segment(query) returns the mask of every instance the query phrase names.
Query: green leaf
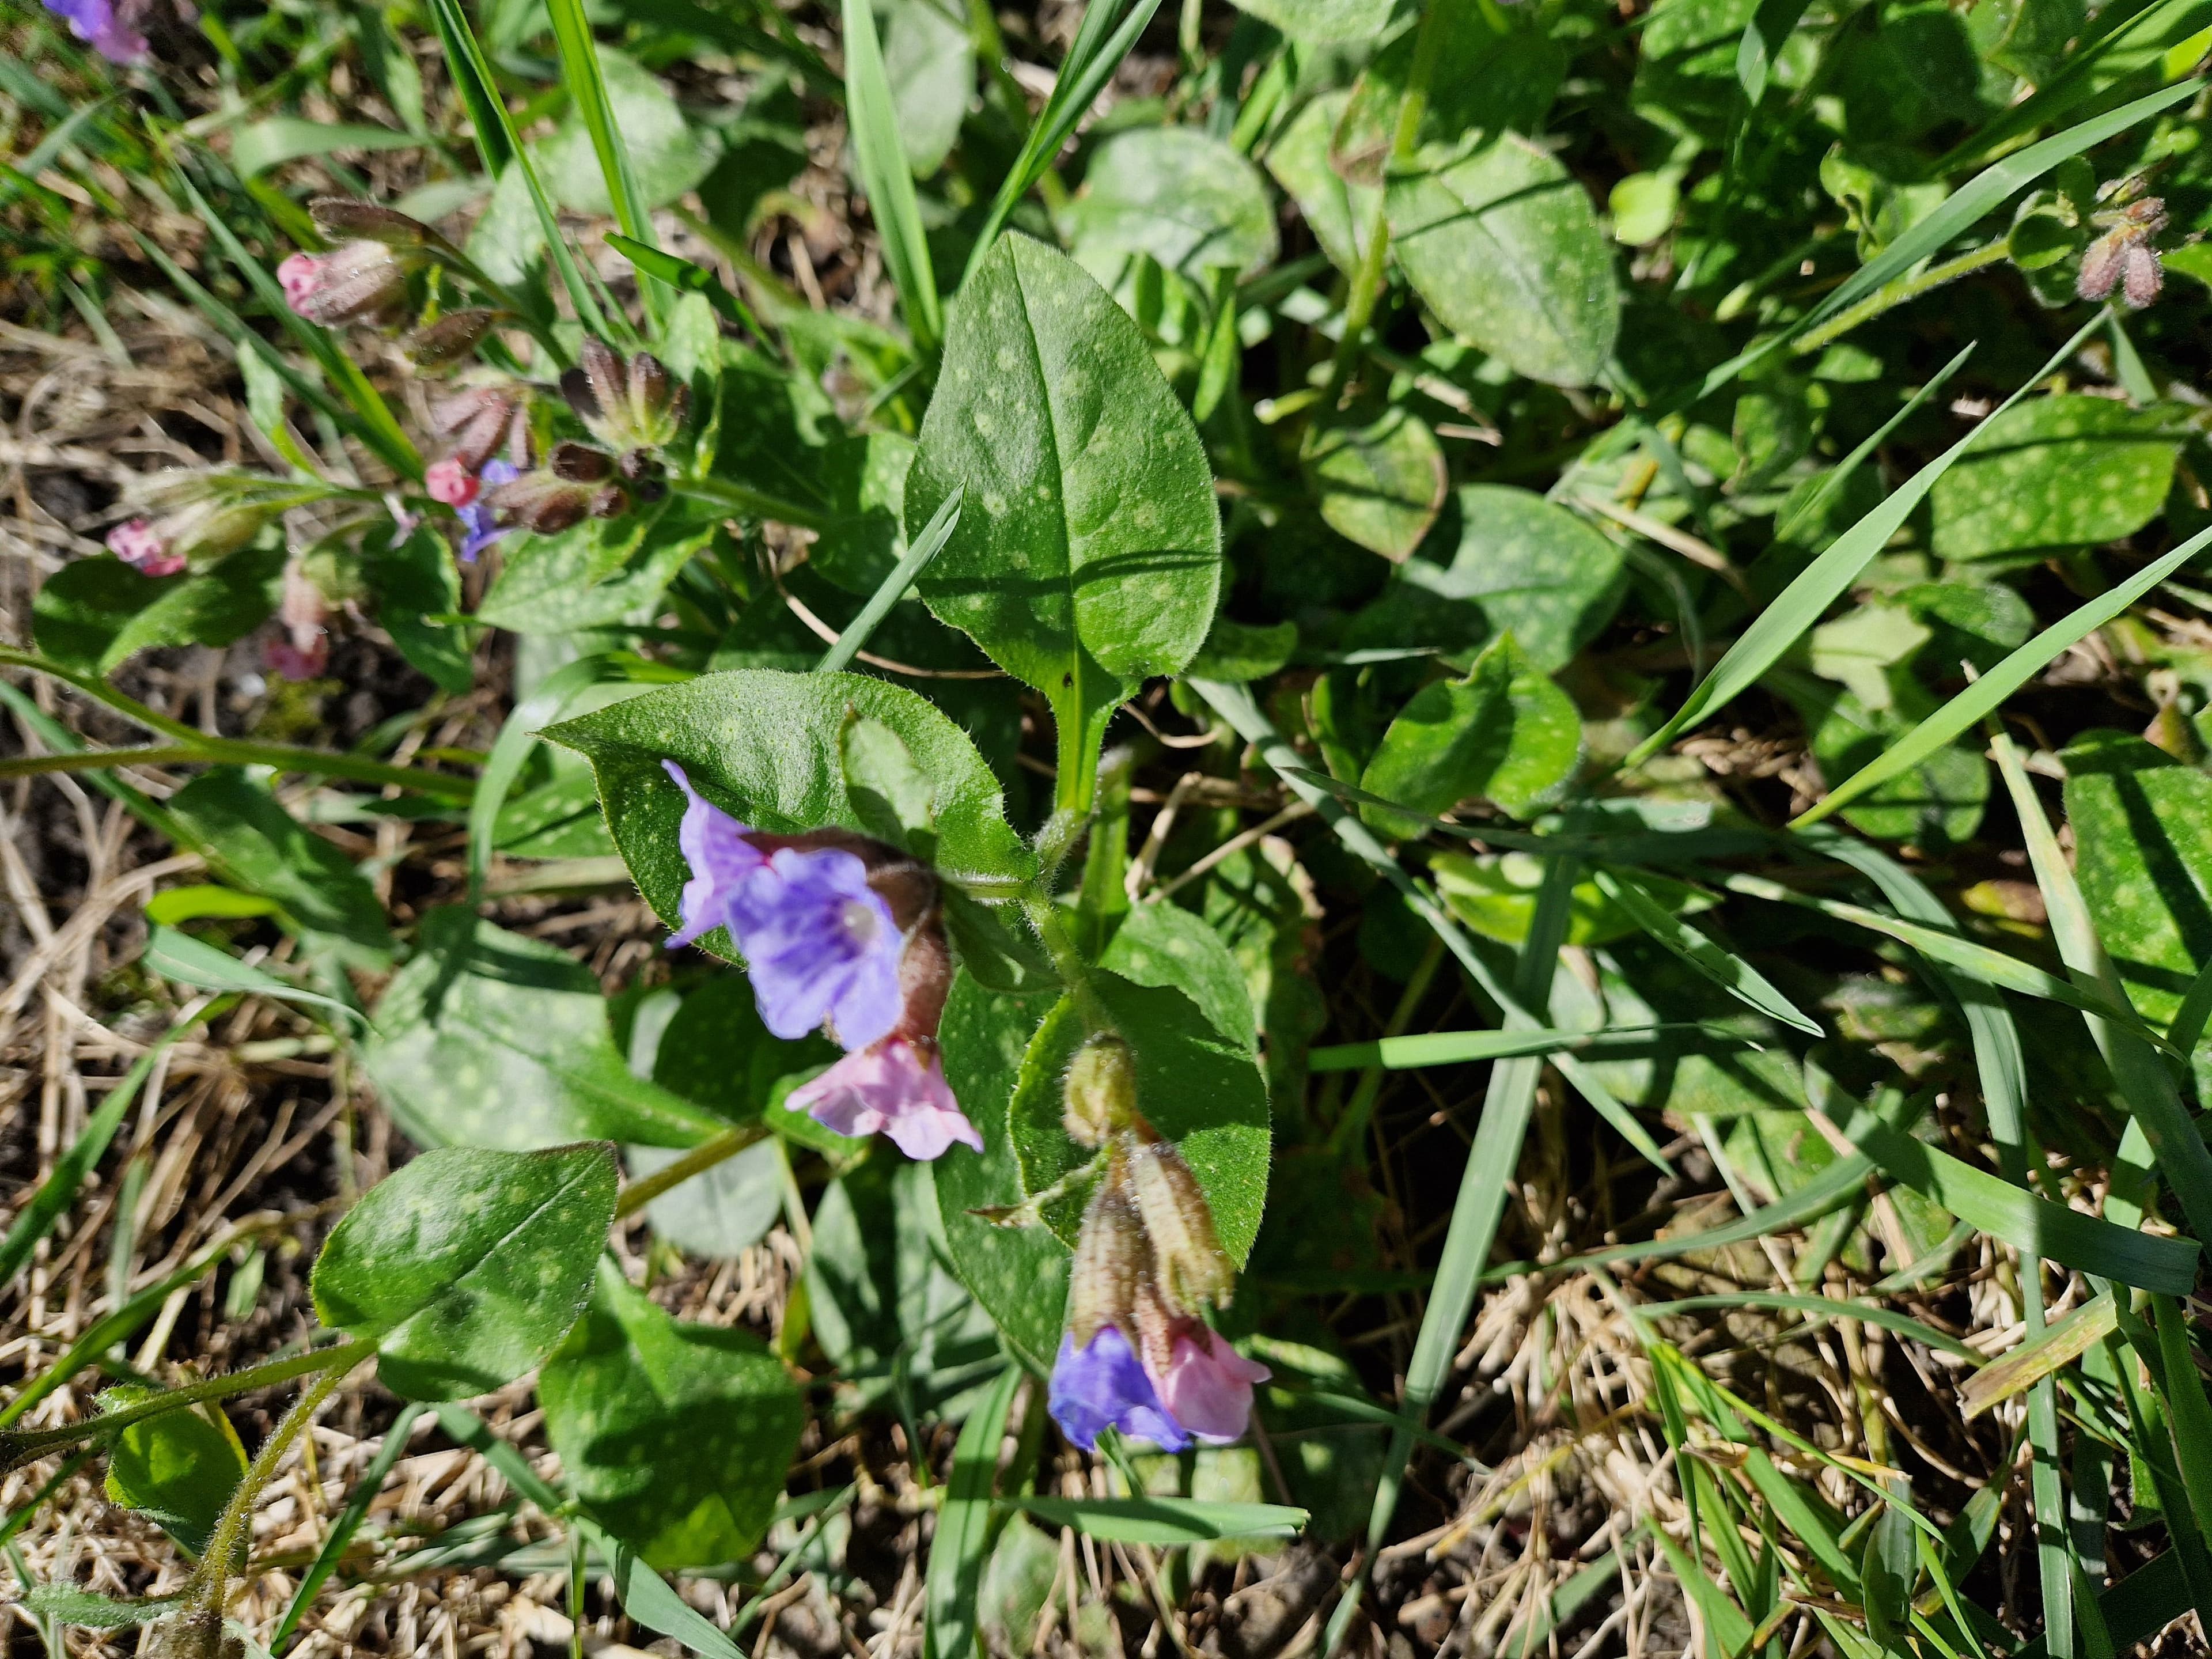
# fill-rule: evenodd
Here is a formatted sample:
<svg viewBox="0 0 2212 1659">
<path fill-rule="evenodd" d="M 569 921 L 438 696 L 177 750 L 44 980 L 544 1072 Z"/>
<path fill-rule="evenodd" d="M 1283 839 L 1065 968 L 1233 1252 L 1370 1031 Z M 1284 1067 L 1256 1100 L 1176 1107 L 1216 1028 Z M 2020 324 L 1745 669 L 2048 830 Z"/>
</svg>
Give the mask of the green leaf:
<svg viewBox="0 0 2212 1659">
<path fill-rule="evenodd" d="M 1584 190 L 1556 159 L 1516 136 L 1506 134 L 1440 171 L 1395 176 L 1386 185 L 1386 204 L 1394 253 L 1410 282 L 1444 325 L 1522 374 L 1555 385 L 1577 386 L 1595 382 L 1611 356 L 1620 324 L 1620 298 L 1613 266 L 1613 252 Z"/>
<path fill-rule="evenodd" d="M 927 179 L 941 166 L 956 143 L 975 89 L 976 60 L 969 31 L 955 9 L 930 0 L 878 0 L 878 9 L 885 14 L 881 47 L 899 135 L 914 176 Z"/>
<path fill-rule="evenodd" d="M 799 1392 L 779 1360 L 750 1332 L 677 1322 L 628 1283 L 611 1262 L 602 1259 L 592 1304 L 563 1343 L 544 1364 L 538 1385 L 549 1437 L 576 1494 L 607 1527 L 659 1570 L 744 1559 L 757 1547 L 776 1506 L 805 1416 Z"/>
<path fill-rule="evenodd" d="M 1176 988 L 1190 998 L 1218 1033 L 1249 1050 L 1256 1048 L 1257 1037 L 1249 988 L 1237 958 L 1215 929 L 1194 912 L 1157 901 L 1134 908 L 1125 916 L 1099 960 L 1101 965 L 1141 986 Z"/>
<path fill-rule="evenodd" d="M 1359 265 L 1367 227 L 1371 224 L 1378 186 L 1350 184 L 1329 164 L 1333 138 L 1352 94 L 1347 90 L 1323 94 L 1306 104 L 1269 145 L 1265 158 L 1267 167 L 1281 188 L 1295 200 L 1310 230 L 1339 270 L 1350 275 Z"/>
<path fill-rule="evenodd" d="M 2075 876 L 2092 920 L 2132 1004 L 2156 1025 L 2172 1020 L 2212 954 L 2212 779 L 2141 741 L 2130 738 L 2099 744 L 2081 740 L 2065 752 L 2064 807 L 2074 836 Z"/>
<path fill-rule="evenodd" d="M 380 1380 L 405 1399 L 459 1400 L 501 1387 L 539 1364 L 582 1312 L 614 1212 L 617 1176 L 611 1146 L 585 1144 L 524 1153 L 446 1147 L 425 1152 L 372 1188 L 333 1230 L 315 1264 L 311 1285 L 317 1314 L 325 1326 L 378 1342 Z"/>
<path fill-rule="evenodd" d="M 947 1083 L 985 1141 L 982 1154 L 957 1146 L 931 1166 L 950 1265 L 997 1325 L 1009 1348 L 1038 1375 L 1048 1374 L 1061 1338 L 1070 1255 L 1068 1249 L 1046 1227 L 996 1227 L 974 1212 L 1019 1205 L 1027 1197 L 1010 1123 L 1010 1108 L 1026 1053 L 1041 1023 L 1059 1001 L 1057 992 L 1017 996 L 988 990 L 963 969 L 956 977 L 939 1030 Z"/>
<path fill-rule="evenodd" d="M 106 675 L 142 648 L 193 643 L 224 647 L 266 622 L 276 607 L 286 553 L 280 548 L 240 550 L 205 569 L 168 577 L 149 578 L 111 556 L 67 562 L 42 584 L 33 603 L 33 633 L 40 650 L 60 663 Z"/>
<path fill-rule="evenodd" d="M 381 904 L 370 884 L 337 847 L 302 825 L 262 786 L 237 768 L 213 768 L 168 799 L 167 811 L 201 848 L 211 867 L 232 885 L 271 900 L 314 949 L 331 951 L 343 963 L 368 968 L 388 967 L 392 948 Z"/>
<path fill-rule="evenodd" d="M 1446 811 L 1465 799 L 1484 797 L 1524 819 L 1566 782 L 1580 756 L 1583 730 L 1571 698 L 1528 660 L 1508 633 L 1484 650 L 1463 680 L 1435 680 L 1422 688 L 1393 720 L 1361 778 L 1362 789 L 1405 805 L 1427 817 Z M 1414 839 L 1425 831 L 1425 823 L 1364 805 L 1361 814 L 1378 832 Z"/>
<path fill-rule="evenodd" d="M 150 927 L 148 944 L 141 960 L 147 969 L 174 982 L 210 989 L 235 992 L 332 1008 L 367 1024 L 358 1010 L 336 999 L 300 988 L 237 959 L 227 951 L 164 924 L 148 907 Z M 228 914 L 258 915 L 266 911 L 230 909 Z"/>
<path fill-rule="evenodd" d="M 1065 1498 L 1025 1496 L 1011 1500 L 1013 1505 L 1048 1522 L 1104 1541 L 1170 1546 L 1235 1538 L 1285 1538 L 1295 1536 L 1306 1524 L 1308 1510 L 1285 1505 L 1213 1501 L 1170 1497 Z"/>
<path fill-rule="evenodd" d="M 713 539 L 719 520 L 695 514 L 673 498 L 667 503 L 611 520 L 592 520 L 550 537 L 520 536 L 507 556 L 499 577 L 474 614 L 477 621 L 523 634 L 559 634 L 647 617 L 678 569 Z"/>
<path fill-rule="evenodd" d="M 1566 72 L 1567 50 L 1543 27 L 1516 27 L 1504 14 L 1482 9 L 1476 0 L 1431 0 L 1436 16 L 1428 25 L 1435 60 L 1430 68 L 1412 141 L 1413 153 L 1424 167 L 1439 167 L 1460 158 L 1486 137 L 1540 131 Z M 1331 141 L 1329 163 L 1349 184 L 1371 190 L 1381 186 L 1409 94 L 1421 29 L 1401 31 L 1362 70 Z"/>
<path fill-rule="evenodd" d="M 1382 32 L 1390 20 L 1391 9 L 1373 0 L 1235 0 L 1238 9 L 1274 26 L 1293 40 L 1322 43 L 1367 40 Z"/>
<path fill-rule="evenodd" d="M 1966 559 L 2112 541 L 2130 534 L 2151 520 L 2164 505 L 2179 448 L 2170 416 L 2158 410 L 2137 411 L 2114 399 L 2082 395 L 2056 395 L 2024 403 L 1984 424 L 1972 455 L 1938 480 L 1932 492 L 1933 550 L 1943 559 Z"/>
<path fill-rule="evenodd" d="M 111 1500 L 144 1512 L 195 1557 L 204 1553 L 228 1501 L 247 1469 L 247 1457 L 235 1431 L 219 1407 L 211 1404 L 166 1413 L 129 1427 L 116 1437 L 110 1450 L 106 1491 Z M 100 1397 L 103 1412 L 112 1413 L 156 1396 L 160 1389 L 125 1384 L 108 1390 Z"/>
<path fill-rule="evenodd" d="M 596 52 L 613 132 L 619 134 L 633 171 L 639 209 L 665 207 L 700 184 L 719 155 L 719 145 L 687 124 L 676 101 L 653 73 L 623 53 L 601 47 Z M 604 217 L 617 211 L 592 128 L 588 106 L 580 102 L 577 115 L 534 149 L 538 170 L 551 197 L 562 206 L 577 213 Z M 624 220 L 621 228 L 632 237 L 645 237 L 636 224 Z"/>
<path fill-rule="evenodd" d="M 417 149 L 425 143 L 421 135 L 355 123 L 331 123 L 279 115 L 242 125 L 233 133 L 230 155 L 231 164 L 241 178 L 250 178 L 289 161 L 353 150 L 377 151 Z"/>
<path fill-rule="evenodd" d="M 915 535 L 957 487 L 966 490 L 959 526 L 919 586 L 939 617 L 968 632 L 999 664 L 1048 696 L 1060 726 L 1063 770 L 1089 774 L 1106 716 L 1147 677 L 1179 672 L 1206 638 L 1220 585 L 1220 530 L 1206 455 L 1195 429 L 1129 317 L 1073 261 L 1024 236 L 1008 234 L 963 289 L 905 495 L 908 533 Z"/>
<path fill-rule="evenodd" d="M 1014 883 L 1033 872 L 1034 858 L 1006 823 L 998 781 L 963 731 L 918 694 L 867 676 L 740 670 L 701 677 L 545 729 L 544 737 L 590 758 L 614 838 L 644 896 L 672 927 L 680 921 L 680 894 L 690 872 L 676 842 L 685 799 L 662 765 L 672 758 L 684 769 L 695 788 L 746 823 L 774 834 L 832 825 L 867 832 L 869 824 L 847 785 L 838 738 L 849 714 L 878 723 L 896 736 L 932 787 L 937 863 L 964 877 Z M 702 942 L 734 957 L 722 930 Z"/>
<path fill-rule="evenodd" d="M 1300 453 L 1301 470 L 1325 522 L 1348 539 L 1395 562 L 1405 560 L 1425 538 L 1445 500 L 1449 477 L 1441 447 L 1426 422 L 1401 407 L 1393 407 L 1366 423 L 1319 423 L 1309 428 Z"/>
<path fill-rule="evenodd" d="M 1407 595 L 1410 609 L 1434 608 L 1434 599 L 1462 601 L 1478 606 L 1491 634 L 1510 633 L 1530 662 L 1547 672 L 1560 668 L 1608 623 L 1622 595 L 1624 556 L 1619 548 L 1580 517 L 1531 491 L 1502 485 L 1468 484 L 1455 493 L 1461 538 L 1449 565 L 1441 567 L 1423 557 L 1409 560 L 1401 569 L 1398 580 L 1416 592 Z"/>
<path fill-rule="evenodd" d="M 137 1600 L 116 1600 L 70 1585 L 50 1583 L 34 1585 L 24 1597 L 22 1605 L 36 1618 L 90 1629 L 118 1630 L 154 1621 L 175 1611 L 182 1600 L 179 1595 Z"/>
<path fill-rule="evenodd" d="M 1101 145 L 1088 163 L 1082 190 L 1060 215 L 1060 228 L 1076 259 L 1103 283 L 1113 284 L 1132 255 L 1148 254 L 1166 269 L 1202 285 L 1213 270 L 1226 270 L 1244 276 L 1274 261 L 1279 248 L 1273 210 L 1258 168 L 1225 143 L 1200 129 L 1184 126 L 1146 126 L 1118 133 Z"/>
<path fill-rule="evenodd" d="M 722 1118 L 631 1073 L 612 1042 L 604 997 L 592 971 L 552 945 L 504 931 L 458 907 L 433 910 L 422 925 L 416 955 L 392 979 L 377 1008 L 377 1029 L 362 1047 L 362 1060 L 386 1105 L 412 1137 L 424 1144 L 526 1150 L 590 1138 L 674 1148 L 696 1146 L 728 1126 Z"/>
</svg>

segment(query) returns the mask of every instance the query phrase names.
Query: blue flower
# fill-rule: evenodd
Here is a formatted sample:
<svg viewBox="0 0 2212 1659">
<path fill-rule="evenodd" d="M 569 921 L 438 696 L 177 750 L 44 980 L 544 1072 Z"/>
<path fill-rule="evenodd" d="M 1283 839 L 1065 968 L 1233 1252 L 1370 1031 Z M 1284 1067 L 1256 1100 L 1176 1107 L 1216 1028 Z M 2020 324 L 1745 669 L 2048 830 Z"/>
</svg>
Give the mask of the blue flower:
<svg viewBox="0 0 2212 1659">
<path fill-rule="evenodd" d="M 467 532 L 458 556 L 462 562 L 473 563 L 482 550 L 509 532 L 495 525 L 492 508 L 484 502 L 488 489 L 514 481 L 520 475 L 519 470 L 505 459 L 487 460 L 477 477 L 482 487 L 471 503 L 455 509 Z"/>
<path fill-rule="evenodd" d="M 780 846 L 763 853 L 754 830 L 701 798 L 673 761 L 664 764 L 690 799 L 679 831 L 679 844 L 692 872 L 681 897 L 682 927 L 670 945 L 686 945 L 717 926 L 726 927 L 744 955 L 763 1023 L 778 1036 L 795 1040 L 826 1022 L 848 1051 L 866 1048 L 899 1029 L 905 1005 L 900 968 L 908 944 L 886 901 L 870 885 L 868 867 L 858 855 L 841 848 Z"/>
<path fill-rule="evenodd" d="M 1049 1385 L 1049 1412 L 1071 1442 L 1085 1452 L 1094 1451 L 1098 1431 L 1109 1425 L 1131 1437 L 1148 1440 L 1170 1453 L 1186 1449 L 1192 1438 L 1164 1407 L 1155 1385 L 1129 1342 L 1116 1326 L 1101 1326 L 1086 1348 L 1077 1349 L 1073 1334 L 1064 1335 Z"/>
<path fill-rule="evenodd" d="M 74 33 L 109 60 L 120 64 L 134 64 L 144 58 L 148 50 L 148 41 L 118 15 L 112 0 L 46 0 L 49 9 L 69 21 Z"/>
</svg>

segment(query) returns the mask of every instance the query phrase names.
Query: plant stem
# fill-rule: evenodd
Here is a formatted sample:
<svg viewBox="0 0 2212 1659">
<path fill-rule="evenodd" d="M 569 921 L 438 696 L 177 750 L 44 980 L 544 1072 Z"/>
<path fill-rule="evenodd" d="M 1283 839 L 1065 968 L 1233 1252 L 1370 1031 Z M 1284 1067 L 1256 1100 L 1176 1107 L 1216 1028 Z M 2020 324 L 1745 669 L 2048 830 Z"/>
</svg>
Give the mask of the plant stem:
<svg viewBox="0 0 2212 1659">
<path fill-rule="evenodd" d="M 227 1584 L 234 1559 L 243 1565 L 253 1510 L 283 1454 L 344 1377 L 349 1367 L 328 1371 L 306 1389 L 269 1434 L 222 1512 L 197 1572 L 205 1577 L 188 1592 L 187 1603 L 207 1607 L 220 1617 L 225 1606 Z"/>
<path fill-rule="evenodd" d="M 120 1411 L 48 1431 L 0 1434 L 0 1474 L 9 1473 L 58 1448 L 91 1440 L 107 1440 L 140 1422 L 200 1403 L 275 1385 L 307 1374 L 335 1370 L 340 1376 L 376 1352 L 374 1340 L 364 1340 L 308 1352 L 169 1390 Z"/>
<path fill-rule="evenodd" d="M 755 1123 L 733 1127 L 706 1141 L 655 1173 L 629 1182 L 622 1191 L 614 1212 L 617 1219 L 633 1214 L 666 1191 L 766 1138 L 769 1132 L 764 1125 Z"/>
<path fill-rule="evenodd" d="M 671 481 L 671 488 L 679 494 L 726 507 L 743 516 L 770 520 L 800 528 L 822 530 L 831 521 L 825 514 L 722 478 L 708 476 Z"/>
<path fill-rule="evenodd" d="M 1098 997 L 1088 967 L 1077 950 L 1059 906 L 1048 895 L 1035 891 L 1024 898 L 1024 909 L 1075 1003 L 1087 1030 L 1093 1032 L 1113 1032 L 1118 1029 Z"/>
<path fill-rule="evenodd" d="M 2008 257 L 2009 245 L 2008 235 L 1914 276 L 1900 276 L 1801 337 L 1791 349 L 1794 356 L 1805 356 L 1818 350 L 1866 321 L 1932 289 Z"/>
<path fill-rule="evenodd" d="M 1422 17 L 1389 153 L 1384 163 L 1384 185 L 1378 195 L 1369 225 L 1366 243 L 1346 299 L 1343 331 L 1335 349 L 1326 398 L 1329 409 L 1340 408 L 1382 289 L 1390 239 L 1386 210 L 1388 175 L 1411 157 L 1427 104 L 1429 88 L 1443 47 L 1442 4 L 1431 0 Z"/>
</svg>

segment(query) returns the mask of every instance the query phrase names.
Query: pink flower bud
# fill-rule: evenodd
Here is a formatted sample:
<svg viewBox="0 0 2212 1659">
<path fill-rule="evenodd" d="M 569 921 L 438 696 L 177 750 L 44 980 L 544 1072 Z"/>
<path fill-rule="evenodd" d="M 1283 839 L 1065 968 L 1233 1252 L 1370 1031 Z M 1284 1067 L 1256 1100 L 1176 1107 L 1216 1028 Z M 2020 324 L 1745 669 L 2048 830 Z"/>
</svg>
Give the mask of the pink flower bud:
<svg viewBox="0 0 2212 1659">
<path fill-rule="evenodd" d="M 181 553 L 171 550 L 149 520 L 139 516 L 110 529 L 106 538 L 107 548 L 120 560 L 149 577 L 166 577 L 184 571 L 187 562 Z"/>
<path fill-rule="evenodd" d="M 448 458 L 434 463 L 427 469 L 424 480 L 426 491 L 433 500 L 456 508 L 470 506 L 476 499 L 480 489 L 479 480 L 457 458 Z"/>
</svg>

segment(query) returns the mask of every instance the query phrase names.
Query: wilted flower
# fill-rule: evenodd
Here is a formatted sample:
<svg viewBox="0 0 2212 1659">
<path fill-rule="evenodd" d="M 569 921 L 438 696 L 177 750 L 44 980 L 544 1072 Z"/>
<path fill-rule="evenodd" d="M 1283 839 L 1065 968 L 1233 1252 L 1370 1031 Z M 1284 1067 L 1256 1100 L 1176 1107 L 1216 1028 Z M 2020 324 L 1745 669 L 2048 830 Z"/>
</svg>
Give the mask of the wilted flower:
<svg viewBox="0 0 2212 1659">
<path fill-rule="evenodd" d="M 943 1155 L 956 1140 L 981 1152 L 984 1146 L 980 1134 L 961 1110 L 944 1076 L 941 1055 L 933 1039 L 893 1035 L 848 1054 L 817 1077 L 792 1091 L 785 1102 L 789 1110 L 804 1112 L 836 1133 L 855 1137 L 884 1133 L 910 1158 L 928 1162 Z"/>
<path fill-rule="evenodd" d="M 680 433 L 688 408 L 689 393 L 650 353 L 639 352 L 625 365 L 611 348 L 596 337 L 586 337 L 580 352 L 580 366 L 562 374 L 561 389 L 577 415 L 594 435 L 617 452 L 658 448 L 672 441 Z"/>
<path fill-rule="evenodd" d="M 363 239 L 349 241 L 325 254 L 295 253 L 280 264 L 276 274 L 289 306 L 298 315 L 324 326 L 390 322 L 405 304 L 408 277 L 413 263 L 385 242 Z"/>
<path fill-rule="evenodd" d="M 522 474 L 488 492 L 484 500 L 497 514 L 540 535 L 551 535 L 573 527 L 588 517 L 615 518 L 629 510 L 628 494 L 617 483 L 593 484 L 564 479 L 548 469 Z"/>
<path fill-rule="evenodd" d="M 471 501 L 459 506 L 456 512 L 465 528 L 465 537 L 458 556 L 462 563 L 474 563 L 482 551 L 508 532 L 496 525 L 491 507 L 474 503 L 475 491 L 471 491 Z M 513 482 L 520 476 L 517 468 L 507 461 L 495 459 L 485 463 L 473 483 L 493 489 Z"/>
<path fill-rule="evenodd" d="M 115 526 L 107 532 L 105 544 L 118 558 L 149 577 L 164 577 L 179 574 L 186 568 L 187 561 L 181 554 L 172 551 L 149 520 L 138 516 Z"/>
<path fill-rule="evenodd" d="M 49 9 L 70 22 L 72 32 L 110 61 L 120 64 L 136 64 L 145 58 L 149 42 L 133 26 L 133 14 L 141 9 L 128 3 L 119 9 L 112 0 L 46 0 Z"/>
</svg>

